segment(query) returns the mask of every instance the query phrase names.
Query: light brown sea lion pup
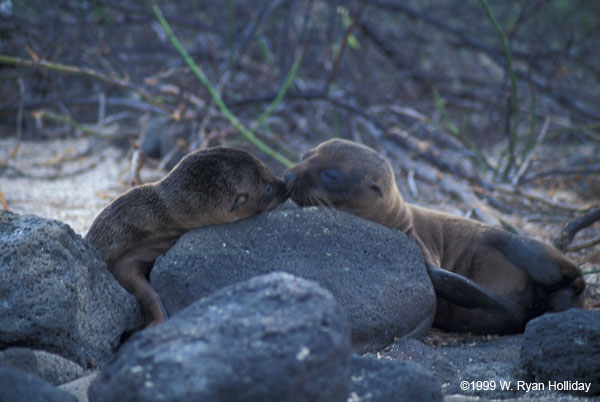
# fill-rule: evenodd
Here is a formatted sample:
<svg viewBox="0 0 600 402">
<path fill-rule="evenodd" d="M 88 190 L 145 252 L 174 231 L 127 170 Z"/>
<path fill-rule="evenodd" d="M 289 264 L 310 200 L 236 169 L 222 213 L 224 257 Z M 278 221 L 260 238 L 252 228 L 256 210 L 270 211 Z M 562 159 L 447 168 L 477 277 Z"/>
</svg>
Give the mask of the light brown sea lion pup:
<svg viewBox="0 0 600 402">
<path fill-rule="evenodd" d="M 301 162 L 290 169 L 284 176 L 290 190 L 290 196 L 299 206 L 324 205 L 344 210 L 393 229 L 401 230 L 415 240 L 422 250 L 438 299 L 434 325 L 449 330 L 482 333 L 513 333 L 522 331 L 527 321 L 547 311 L 558 311 L 581 305 L 585 283 L 580 269 L 557 250 L 552 247 L 527 237 L 521 236 L 471 220 L 408 204 L 403 199 L 397 187 L 391 166 L 382 156 L 370 148 L 350 141 L 335 139 L 321 144 L 304 155 Z"/>
<path fill-rule="evenodd" d="M 218 147 L 202 151 L 193 152 L 185 157 L 160 181 L 135 187 L 121 195 L 112 202 L 96 217 L 85 238 L 94 245 L 110 271 L 120 284 L 139 300 L 145 315 L 149 318 L 151 326 L 158 324 L 166 318 L 166 312 L 157 294 L 147 279 L 155 259 L 166 252 L 185 232 L 199 227 L 237 221 L 277 207 L 289 197 L 284 181 L 274 176 L 263 163 L 245 151 L 231 148 Z"/>
</svg>

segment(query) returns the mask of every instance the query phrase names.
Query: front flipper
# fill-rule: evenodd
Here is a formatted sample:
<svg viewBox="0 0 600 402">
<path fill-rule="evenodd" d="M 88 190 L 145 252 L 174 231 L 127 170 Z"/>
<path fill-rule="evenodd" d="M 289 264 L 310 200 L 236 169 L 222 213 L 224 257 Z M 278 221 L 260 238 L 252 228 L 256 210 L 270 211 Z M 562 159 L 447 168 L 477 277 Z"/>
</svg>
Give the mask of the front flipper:
<svg viewBox="0 0 600 402">
<path fill-rule="evenodd" d="M 524 324 L 526 319 L 526 314 L 524 309 L 518 304 L 505 297 L 493 293 L 472 281 L 462 276 L 440 268 L 428 264 L 428 272 L 437 296 L 449 302 L 465 308 L 474 309 L 487 309 L 496 310 L 509 313 L 516 325 Z"/>
<path fill-rule="evenodd" d="M 113 275 L 117 280 L 126 290 L 137 298 L 142 308 L 142 311 L 145 317 L 149 322 L 148 327 L 152 327 L 161 323 L 168 318 L 167 312 L 162 303 L 159 296 L 149 283 L 147 276 L 149 270 L 151 266 L 148 262 L 141 259 L 135 254 L 131 254 L 116 262 L 112 271 Z"/>
</svg>

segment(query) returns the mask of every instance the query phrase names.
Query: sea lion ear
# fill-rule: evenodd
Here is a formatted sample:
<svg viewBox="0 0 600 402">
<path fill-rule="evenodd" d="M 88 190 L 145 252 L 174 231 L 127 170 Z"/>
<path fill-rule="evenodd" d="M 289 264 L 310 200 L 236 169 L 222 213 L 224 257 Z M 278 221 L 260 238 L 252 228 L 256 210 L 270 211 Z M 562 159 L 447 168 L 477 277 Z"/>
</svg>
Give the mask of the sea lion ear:
<svg viewBox="0 0 600 402">
<path fill-rule="evenodd" d="M 379 197 L 383 198 L 384 196 L 383 192 L 379 186 L 375 182 L 371 182 L 370 184 L 370 188 L 377 194 L 378 194 Z"/>
<path fill-rule="evenodd" d="M 248 201 L 248 195 L 246 194 L 240 194 L 242 195 L 238 195 L 233 205 L 230 210 L 230 212 L 234 212 L 236 209 Z"/>
</svg>

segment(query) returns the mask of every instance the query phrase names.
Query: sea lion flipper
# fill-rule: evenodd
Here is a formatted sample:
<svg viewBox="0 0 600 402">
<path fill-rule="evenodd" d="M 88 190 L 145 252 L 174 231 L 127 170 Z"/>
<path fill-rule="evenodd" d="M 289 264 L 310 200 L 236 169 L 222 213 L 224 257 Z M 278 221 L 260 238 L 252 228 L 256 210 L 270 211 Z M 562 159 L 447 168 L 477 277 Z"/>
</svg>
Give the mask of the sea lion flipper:
<svg viewBox="0 0 600 402">
<path fill-rule="evenodd" d="M 131 254 L 116 262 L 112 272 L 115 278 L 126 290 L 137 298 L 141 306 L 143 315 L 149 322 L 148 326 L 154 326 L 160 324 L 168 317 L 165 309 L 157 293 L 152 287 L 147 278 L 150 267 L 146 261 L 140 260 L 140 256 L 136 253 Z"/>
<path fill-rule="evenodd" d="M 461 307 L 472 309 L 476 308 L 497 310 L 509 313 L 517 324 L 524 322 L 526 314 L 523 308 L 516 303 L 502 296 L 493 293 L 472 281 L 464 277 L 449 271 L 428 264 L 428 272 L 437 296 L 449 302 L 457 305 Z"/>
<path fill-rule="evenodd" d="M 535 282 L 545 286 L 550 286 L 562 282 L 564 278 L 559 267 L 544 245 L 534 239 L 526 237 L 503 232 L 497 232 L 486 239 L 487 242 L 498 250 L 514 265 L 528 274 Z"/>
</svg>

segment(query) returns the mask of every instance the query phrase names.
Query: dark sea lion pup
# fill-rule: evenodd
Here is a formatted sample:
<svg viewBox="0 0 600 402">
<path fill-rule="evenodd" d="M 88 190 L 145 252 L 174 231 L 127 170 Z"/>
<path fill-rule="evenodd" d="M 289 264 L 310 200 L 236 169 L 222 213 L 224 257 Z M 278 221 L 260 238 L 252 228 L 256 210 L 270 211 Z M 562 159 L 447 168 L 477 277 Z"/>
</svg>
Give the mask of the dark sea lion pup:
<svg viewBox="0 0 600 402">
<path fill-rule="evenodd" d="M 471 220 L 408 204 L 403 199 L 397 187 L 391 166 L 382 156 L 368 147 L 344 140 L 335 139 L 323 143 L 304 155 L 301 162 L 284 174 L 293 199 L 299 206 L 324 205 L 340 209 L 403 232 L 413 238 L 422 250 L 438 298 L 435 325 L 443 329 L 481 333 L 513 333 L 522 331 L 527 321 L 547 311 L 558 311 L 581 305 L 585 283 L 580 269 L 557 250 L 543 243 Z"/>
<path fill-rule="evenodd" d="M 284 181 L 273 175 L 264 164 L 245 151 L 231 148 L 218 147 L 192 153 L 183 158 L 166 177 L 155 183 L 143 185 L 133 188 L 118 197 L 99 214 L 88 231 L 86 239 L 94 245 L 110 271 L 121 285 L 139 300 L 145 315 L 150 319 L 150 325 L 155 325 L 166 319 L 166 312 L 157 294 L 151 286 L 147 278 L 155 259 L 166 252 L 182 234 L 194 228 L 237 221 L 277 207 L 289 197 Z"/>
</svg>

